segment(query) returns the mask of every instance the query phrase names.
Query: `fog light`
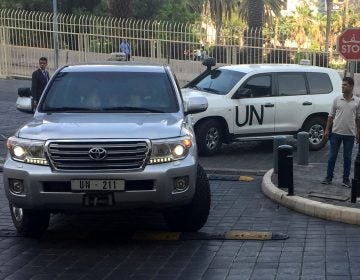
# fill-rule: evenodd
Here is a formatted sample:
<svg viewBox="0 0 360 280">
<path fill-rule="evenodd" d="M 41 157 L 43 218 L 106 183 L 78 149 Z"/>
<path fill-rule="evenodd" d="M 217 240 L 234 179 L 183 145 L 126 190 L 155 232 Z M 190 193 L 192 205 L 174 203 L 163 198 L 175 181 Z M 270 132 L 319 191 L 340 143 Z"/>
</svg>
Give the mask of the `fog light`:
<svg viewBox="0 0 360 280">
<path fill-rule="evenodd" d="M 19 195 L 23 195 L 24 193 L 24 185 L 23 180 L 15 179 L 9 179 L 9 188 L 12 193 Z"/>
<path fill-rule="evenodd" d="M 178 177 L 174 178 L 174 185 L 173 190 L 176 192 L 181 192 L 186 190 L 189 186 L 189 177 L 187 176 L 181 176 L 183 177 Z"/>
</svg>

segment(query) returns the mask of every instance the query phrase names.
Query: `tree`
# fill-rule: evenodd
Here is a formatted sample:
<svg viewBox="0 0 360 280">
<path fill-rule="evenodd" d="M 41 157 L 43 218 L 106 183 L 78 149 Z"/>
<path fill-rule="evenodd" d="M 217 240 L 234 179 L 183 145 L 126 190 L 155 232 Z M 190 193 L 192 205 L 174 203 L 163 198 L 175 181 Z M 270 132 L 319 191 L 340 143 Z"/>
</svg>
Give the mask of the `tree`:
<svg viewBox="0 0 360 280">
<path fill-rule="evenodd" d="M 126 18 L 131 17 L 130 10 L 130 6 L 131 0 L 107 0 L 108 10 L 110 12 L 111 16 L 121 18 Z"/>
<path fill-rule="evenodd" d="M 325 43 L 325 51 L 327 52 L 329 51 L 330 39 L 330 34 L 331 22 L 332 4 L 333 0 L 326 0 L 326 18 L 327 18 L 326 22 L 326 26 Z"/>
</svg>

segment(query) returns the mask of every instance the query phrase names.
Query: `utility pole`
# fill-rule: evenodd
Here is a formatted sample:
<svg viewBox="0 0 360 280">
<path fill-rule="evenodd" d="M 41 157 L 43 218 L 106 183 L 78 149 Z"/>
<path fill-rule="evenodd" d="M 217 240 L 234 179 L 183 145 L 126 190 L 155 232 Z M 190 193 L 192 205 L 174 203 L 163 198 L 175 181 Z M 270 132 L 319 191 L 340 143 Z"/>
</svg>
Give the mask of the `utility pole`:
<svg viewBox="0 0 360 280">
<path fill-rule="evenodd" d="M 59 53 L 58 34 L 58 19 L 57 4 L 57 0 L 53 0 L 53 35 L 54 53 L 54 63 L 55 71 L 58 67 L 58 60 Z"/>
</svg>

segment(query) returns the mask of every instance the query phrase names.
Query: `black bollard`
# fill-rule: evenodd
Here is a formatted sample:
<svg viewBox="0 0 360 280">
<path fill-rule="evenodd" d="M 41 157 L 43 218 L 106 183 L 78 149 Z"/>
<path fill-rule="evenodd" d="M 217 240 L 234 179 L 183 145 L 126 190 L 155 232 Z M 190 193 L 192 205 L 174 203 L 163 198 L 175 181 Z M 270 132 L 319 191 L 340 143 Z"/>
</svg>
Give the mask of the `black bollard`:
<svg viewBox="0 0 360 280">
<path fill-rule="evenodd" d="M 354 164 L 354 177 L 352 181 L 351 196 L 351 201 L 352 203 L 356 203 L 356 200 L 360 193 L 360 150 L 359 148 Z"/>
<path fill-rule="evenodd" d="M 293 151 L 292 153 L 293 148 L 289 145 L 282 145 L 278 147 L 278 187 L 281 188 L 287 188 L 288 190 L 288 196 L 292 196 L 294 195 L 293 174 Z"/>
</svg>

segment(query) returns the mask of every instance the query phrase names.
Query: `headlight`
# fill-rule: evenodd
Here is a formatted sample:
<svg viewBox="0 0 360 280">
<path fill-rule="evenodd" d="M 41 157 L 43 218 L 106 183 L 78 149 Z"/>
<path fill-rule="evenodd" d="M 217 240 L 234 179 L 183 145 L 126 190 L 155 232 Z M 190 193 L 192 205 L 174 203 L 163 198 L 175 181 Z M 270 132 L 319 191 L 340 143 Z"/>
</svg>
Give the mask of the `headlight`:
<svg viewBox="0 0 360 280">
<path fill-rule="evenodd" d="M 174 139 L 165 139 L 152 141 L 152 151 L 150 160 L 150 164 L 156 164 L 170 162 L 177 160 L 183 159 L 188 155 L 189 151 L 192 146 L 192 136 L 185 136 L 180 138 Z"/>
<path fill-rule="evenodd" d="M 44 152 L 44 148 L 45 142 L 36 140 L 21 139 L 16 137 L 10 137 L 7 141 L 7 147 L 13 160 L 31 164 L 44 165 L 48 165 Z"/>
</svg>

